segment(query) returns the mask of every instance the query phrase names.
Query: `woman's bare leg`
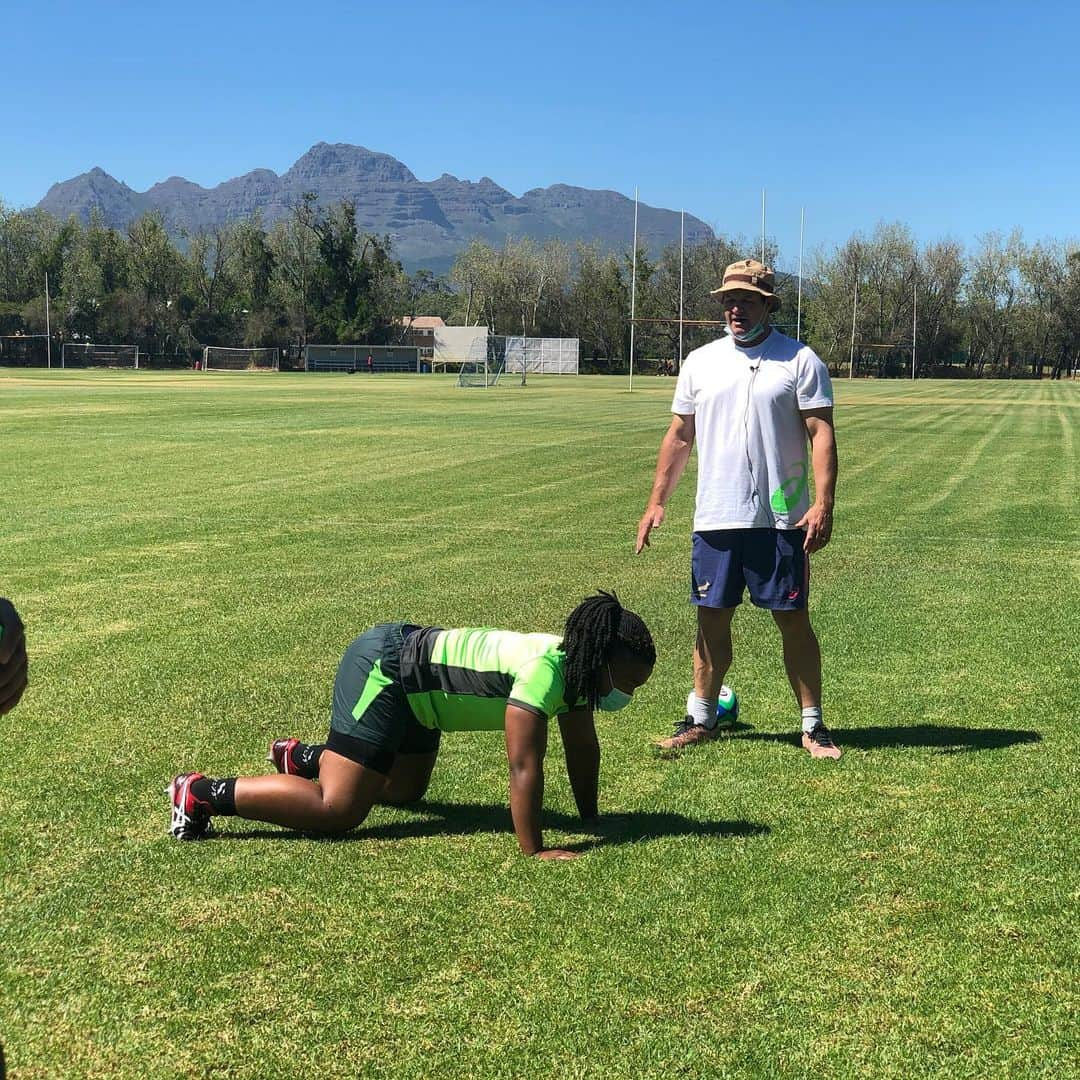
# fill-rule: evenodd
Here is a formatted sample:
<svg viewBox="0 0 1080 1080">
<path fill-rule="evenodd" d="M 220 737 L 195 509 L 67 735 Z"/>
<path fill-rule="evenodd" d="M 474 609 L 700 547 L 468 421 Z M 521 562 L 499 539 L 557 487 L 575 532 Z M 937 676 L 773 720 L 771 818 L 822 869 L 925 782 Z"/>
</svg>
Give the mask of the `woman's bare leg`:
<svg viewBox="0 0 1080 1080">
<path fill-rule="evenodd" d="M 331 750 L 323 750 L 319 764 L 319 778 L 316 783 L 298 776 L 276 775 L 237 778 L 235 789 L 236 814 L 241 818 L 266 822 L 302 831 L 341 833 L 361 824 L 387 784 L 387 776 L 357 763 Z"/>
<path fill-rule="evenodd" d="M 377 801 L 383 804 L 400 805 L 418 801 L 426 792 L 437 756 L 436 751 L 431 753 L 399 754 L 396 758 Z"/>
</svg>

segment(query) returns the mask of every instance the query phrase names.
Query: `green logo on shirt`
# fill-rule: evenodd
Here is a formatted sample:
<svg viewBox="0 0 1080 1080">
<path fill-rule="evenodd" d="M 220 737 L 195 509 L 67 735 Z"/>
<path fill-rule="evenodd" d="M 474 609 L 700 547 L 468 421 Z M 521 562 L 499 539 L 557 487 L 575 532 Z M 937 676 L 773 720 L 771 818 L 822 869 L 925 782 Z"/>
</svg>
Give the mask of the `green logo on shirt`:
<svg viewBox="0 0 1080 1080">
<path fill-rule="evenodd" d="M 775 514 L 786 514 L 799 504 L 808 491 L 808 466 L 805 460 L 799 465 L 799 472 L 795 475 L 784 480 L 778 488 L 772 494 L 770 501 L 771 508 Z"/>
</svg>

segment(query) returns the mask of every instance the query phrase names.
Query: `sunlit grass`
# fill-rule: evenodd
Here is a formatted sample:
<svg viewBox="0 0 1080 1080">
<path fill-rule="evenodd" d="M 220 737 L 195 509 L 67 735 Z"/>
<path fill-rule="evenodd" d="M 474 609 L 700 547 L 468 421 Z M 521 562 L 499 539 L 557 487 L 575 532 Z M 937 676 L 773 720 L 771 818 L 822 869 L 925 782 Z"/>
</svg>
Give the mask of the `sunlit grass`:
<svg viewBox="0 0 1080 1080">
<path fill-rule="evenodd" d="M 527 388 L 461 391 L 443 379 L 1 372 L 0 591 L 15 598 L 27 621 L 33 684 L 22 707 L 3 720 L 5 753 L 0 764 L 0 1036 L 15 1076 L 598 1076 L 848 1075 L 1063 1076 L 1075 1059 L 1077 987 L 1075 839 L 1078 589 L 1077 385 L 1054 383 L 837 383 L 841 478 L 834 544 L 814 560 L 813 611 L 825 654 L 827 718 L 847 753 L 835 766 L 802 754 L 771 619 L 747 607 L 736 619 L 735 683 L 747 726 L 730 739 L 664 762 L 649 747 L 679 717 L 689 682 L 693 616 L 686 598 L 693 477 L 686 477 L 651 551 L 635 560 L 630 548 L 670 404 L 672 380 L 537 379 Z M 660 652 L 657 673 L 628 711 L 601 720 L 603 810 L 624 815 L 598 837 L 578 827 L 555 738 L 548 766 L 546 839 L 585 850 L 574 864 L 523 859 L 510 832 L 503 751 L 498 736 L 448 736 L 424 806 L 376 812 L 351 839 L 323 843 L 232 821 L 208 844 L 170 841 L 162 788 L 174 771 L 261 772 L 267 742 L 277 735 L 323 736 L 336 660 L 354 634 L 382 619 L 557 631 L 575 601 L 598 587 L 613 588 L 650 623 Z"/>
</svg>

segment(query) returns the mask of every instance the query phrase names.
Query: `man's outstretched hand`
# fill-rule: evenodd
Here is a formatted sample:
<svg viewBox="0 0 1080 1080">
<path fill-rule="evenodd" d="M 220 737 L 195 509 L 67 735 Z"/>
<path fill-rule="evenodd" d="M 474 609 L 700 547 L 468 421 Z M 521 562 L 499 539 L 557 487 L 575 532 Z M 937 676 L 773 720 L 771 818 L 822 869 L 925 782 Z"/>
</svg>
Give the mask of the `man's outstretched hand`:
<svg viewBox="0 0 1080 1080">
<path fill-rule="evenodd" d="M 662 506 L 654 504 L 648 507 L 639 522 L 636 541 L 635 554 L 640 554 L 645 547 L 650 546 L 649 536 L 652 530 L 661 526 L 664 520 L 665 512 Z"/>
</svg>

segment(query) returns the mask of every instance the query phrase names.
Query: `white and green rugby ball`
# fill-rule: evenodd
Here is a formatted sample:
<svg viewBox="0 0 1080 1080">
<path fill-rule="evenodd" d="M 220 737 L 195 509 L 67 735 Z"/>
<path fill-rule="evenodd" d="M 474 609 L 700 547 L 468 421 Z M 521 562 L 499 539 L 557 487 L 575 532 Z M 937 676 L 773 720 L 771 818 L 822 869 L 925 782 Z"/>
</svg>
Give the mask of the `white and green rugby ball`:
<svg viewBox="0 0 1080 1080">
<path fill-rule="evenodd" d="M 739 711 L 739 702 L 735 691 L 727 685 L 722 685 L 718 699 L 717 708 L 717 718 L 719 723 L 732 723 L 737 719 Z"/>
<path fill-rule="evenodd" d="M 731 724 L 737 719 L 739 711 L 739 704 L 737 696 L 734 690 L 725 684 L 721 688 L 717 704 L 717 721 L 722 724 Z M 686 710 L 688 715 L 693 715 L 693 707 L 694 695 L 692 691 L 688 696 Z"/>
</svg>

